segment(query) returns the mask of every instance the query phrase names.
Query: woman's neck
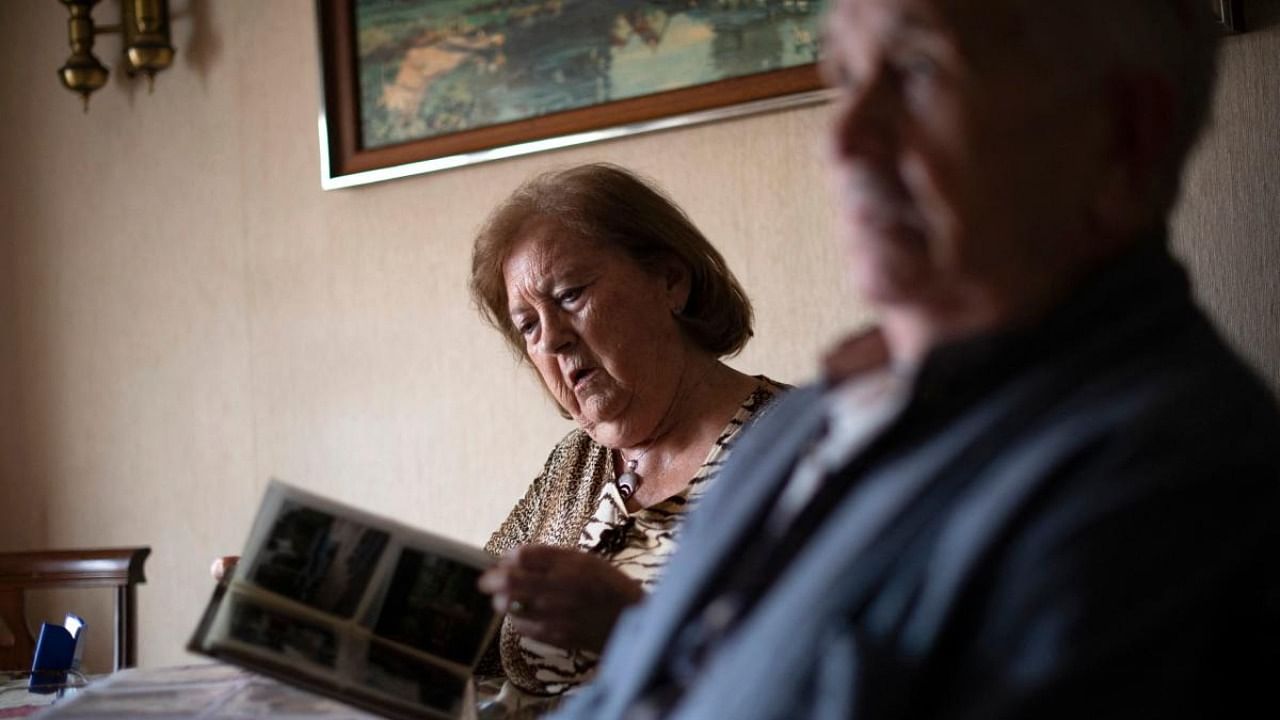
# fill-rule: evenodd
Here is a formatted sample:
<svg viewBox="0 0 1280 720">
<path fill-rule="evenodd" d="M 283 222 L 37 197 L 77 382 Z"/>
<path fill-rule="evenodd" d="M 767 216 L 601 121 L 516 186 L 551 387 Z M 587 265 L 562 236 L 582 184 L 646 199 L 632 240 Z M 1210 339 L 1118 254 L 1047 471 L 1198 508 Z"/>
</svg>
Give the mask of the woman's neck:
<svg viewBox="0 0 1280 720">
<path fill-rule="evenodd" d="M 620 449 L 623 461 L 638 459 L 636 471 L 645 479 L 637 492 L 637 501 L 642 507 L 661 500 L 680 491 L 694 476 L 722 431 L 757 383 L 755 379 L 731 368 L 714 358 L 707 358 L 691 364 L 682 375 L 671 410 L 648 442 L 633 447 Z"/>
</svg>

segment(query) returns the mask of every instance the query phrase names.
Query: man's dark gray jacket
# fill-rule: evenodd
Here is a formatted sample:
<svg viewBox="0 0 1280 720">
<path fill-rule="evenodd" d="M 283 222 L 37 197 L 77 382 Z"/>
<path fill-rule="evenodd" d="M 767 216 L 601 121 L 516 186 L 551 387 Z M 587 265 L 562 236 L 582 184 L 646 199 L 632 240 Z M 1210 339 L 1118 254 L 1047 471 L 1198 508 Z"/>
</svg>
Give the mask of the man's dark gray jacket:
<svg viewBox="0 0 1280 720">
<path fill-rule="evenodd" d="M 1185 275 L 1159 243 L 1144 247 L 1101 271 L 1037 326 L 944 348 L 925 359 L 907 409 L 843 474 L 852 490 L 839 498 L 786 566 L 765 569 L 772 578 L 753 609 L 709 655 L 667 715 L 682 718 L 843 718 L 1090 719 L 1280 717 L 1276 575 L 1280 568 L 1280 423 L 1273 396 L 1229 350 L 1192 300 Z M 823 423 L 822 386 L 792 392 L 745 434 L 714 488 L 688 522 L 680 549 L 653 597 L 621 619 L 595 682 L 556 716 L 561 720 L 628 718 L 665 680 L 680 630 L 754 552 L 764 512 Z M 884 486 L 870 522 L 857 488 Z"/>
</svg>

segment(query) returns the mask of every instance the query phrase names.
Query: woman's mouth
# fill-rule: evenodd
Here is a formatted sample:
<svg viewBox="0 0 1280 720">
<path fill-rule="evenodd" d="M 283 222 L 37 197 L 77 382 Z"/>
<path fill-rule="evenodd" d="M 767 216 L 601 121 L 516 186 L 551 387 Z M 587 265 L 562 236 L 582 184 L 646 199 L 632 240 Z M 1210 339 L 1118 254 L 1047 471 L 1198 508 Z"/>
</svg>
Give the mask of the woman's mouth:
<svg viewBox="0 0 1280 720">
<path fill-rule="evenodd" d="M 569 378 L 572 387 L 576 390 L 593 376 L 596 372 L 596 368 L 581 368 L 571 372 Z"/>
</svg>

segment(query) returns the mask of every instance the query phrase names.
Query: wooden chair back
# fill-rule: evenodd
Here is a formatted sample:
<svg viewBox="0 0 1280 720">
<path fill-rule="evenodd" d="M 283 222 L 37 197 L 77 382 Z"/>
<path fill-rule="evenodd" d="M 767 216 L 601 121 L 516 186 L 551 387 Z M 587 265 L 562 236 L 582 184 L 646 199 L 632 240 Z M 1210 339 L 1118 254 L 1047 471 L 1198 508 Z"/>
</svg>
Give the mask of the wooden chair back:
<svg viewBox="0 0 1280 720">
<path fill-rule="evenodd" d="M 111 587 L 116 591 L 114 647 L 114 671 L 136 665 L 136 585 L 145 582 L 144 565 L 150 553 L 150 547 L 127 548 L 18 552 L 0 553 L 0 618 L 14 636 L 7 642 L 0 638 L 0 670 L 29 670 L 34 656 L 35 640 L 26 618 L 26 591 L 32 589 Z"/>
</svg>

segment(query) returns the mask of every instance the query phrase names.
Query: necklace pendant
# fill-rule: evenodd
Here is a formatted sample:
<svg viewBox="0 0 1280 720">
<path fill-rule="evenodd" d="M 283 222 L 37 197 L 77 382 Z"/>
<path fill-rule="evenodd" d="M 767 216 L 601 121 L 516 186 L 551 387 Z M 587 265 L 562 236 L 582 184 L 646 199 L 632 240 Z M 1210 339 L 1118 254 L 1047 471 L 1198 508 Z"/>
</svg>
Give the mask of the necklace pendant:
<svg viewBox="0 0 1280 720">
<path fill-rule="evenodd" d="M 641 480 L 640 476 L 632 470 L 629 469 L 617 478 L 616 482 L 621 498 L 625 501 L 630 499 L 635 492 L 639 485 Z"/>
</svg>

